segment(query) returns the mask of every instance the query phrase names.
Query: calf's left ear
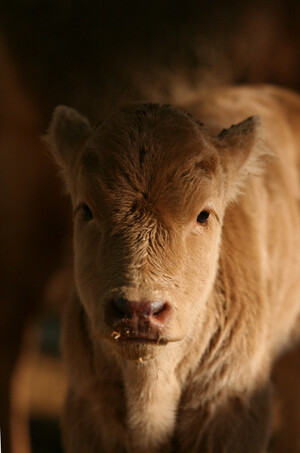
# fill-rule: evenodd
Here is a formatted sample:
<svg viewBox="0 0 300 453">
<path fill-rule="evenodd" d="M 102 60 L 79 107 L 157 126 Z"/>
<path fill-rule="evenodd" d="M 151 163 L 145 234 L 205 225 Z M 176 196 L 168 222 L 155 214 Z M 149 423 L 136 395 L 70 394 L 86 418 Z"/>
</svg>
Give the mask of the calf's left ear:
<svg viewBox="0 0 300 453">
<path fill-rule="evenodd" d="M 215 144 L 218 150 L 221 163 L 227 178 L 229 189 L 231 189 L 231 197 L 233 197 L 240 187 L 247 175 L 260 173 L 263 167 L 262 163 L 266 155 L 270 154 L 263 142 L 262 135 L 262 124 L 261 119 L 257 116 L 252 116 L 239 123 L 221 131 L 217 137 Z"/>
<path fill-rule="evenodd" d="M 72 108 L 64 106 L 58 106 L 55 110 L 49 128 L 48 133 L 44 136 L 44 140 L 57 163 L 61 167 L 64 172 L 71 172 L 73 166 L 77 159 L 79 153 L 89 137 L 91 129 L 89 122 L 85 117 Z"/>
</svg>

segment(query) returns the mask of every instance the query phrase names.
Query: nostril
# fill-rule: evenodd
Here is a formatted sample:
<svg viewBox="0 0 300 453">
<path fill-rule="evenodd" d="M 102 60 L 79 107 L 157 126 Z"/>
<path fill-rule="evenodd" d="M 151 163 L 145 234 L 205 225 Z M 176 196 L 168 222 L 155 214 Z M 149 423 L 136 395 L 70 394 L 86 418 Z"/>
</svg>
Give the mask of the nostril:
<svg viewBox="0 0 300 453">
<path fill-rule="evenodd" d="M 151 315 L 158 315 L 165 307 L 165 302 L 158 300 L 160 301 L 154 301 L 150 303 L 150 309 L 149 311 Z"/>
<path fill-rule="evenodd" d="M 156 302 L 152 302 L 153 306 L 152 317 L 153 321 L 162 324 L 164 324 L 169 316 L 170 308 L 169 304 L 167 302 L 159 301 L 154 301 Z"/>
<path fill-rule="evenodd" d="M 113 300 L 113 302 L 114 306 L 120 314 L 125 315 L 131 315 L 131 311 L 129 305 L 128 307 L 128 302 L 126 299 L 122 298 L 117 298 Z"/>
</svg>

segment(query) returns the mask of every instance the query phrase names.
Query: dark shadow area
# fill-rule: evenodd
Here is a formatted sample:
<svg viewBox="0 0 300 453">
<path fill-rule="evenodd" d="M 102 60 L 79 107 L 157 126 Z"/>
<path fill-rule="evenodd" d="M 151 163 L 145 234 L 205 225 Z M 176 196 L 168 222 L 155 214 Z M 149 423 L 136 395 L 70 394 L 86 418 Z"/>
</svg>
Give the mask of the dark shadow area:
<svg viewBox="0 0 300 453">
<path fill-rule="evenodd" d="M 294 453 L 300 451 L 300 384 L 300 343 L 285 353 L 276 363 L 273 372 L 274 394 L 274 400 L 275 404 L 274 411 L 274 432 L 270 447 L 271 453 Z"/>
<path fill-rule="evenodd" d="M 32 453 L 63 453 L 63 449 L 61 443 L 61 434 L 59 422 L 57 419 L 45 418 L 30 418 L 30 429 L 31 443 Z"/>
</svg>

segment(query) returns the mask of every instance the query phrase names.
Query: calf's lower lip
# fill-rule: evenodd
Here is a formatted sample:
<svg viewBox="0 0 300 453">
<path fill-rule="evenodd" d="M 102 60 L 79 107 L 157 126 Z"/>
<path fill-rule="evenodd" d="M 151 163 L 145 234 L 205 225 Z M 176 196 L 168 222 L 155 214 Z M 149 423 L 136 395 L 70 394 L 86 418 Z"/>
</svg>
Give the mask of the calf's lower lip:
<svg viewBox="0 0 300 453">
<path fill-rule="evenodd" d="M 160 345 L 164 345 L 168 343 L 168 342 L 165 338 L 152 339 L 141 337 L 118 337 L 120 338 L 115 338 L 115 341 L 124 344 L 141 344 Z"/>
<path fill-rule="evenodd" d="M 165 345 L 170 342 L 166 338 L 157 336 L 151 338 L 151 335 L 147 336 L 148 335 L 140 335 L 140 336 L 132 334 L 130 335 L 117 331 L 113 331 L 109 336 L 100 334 L 98 331 L 93 331 L 94 336 L 101 340 L 105 339 L 112 341 L 116 344 L 128 345 L 135 344 L 163 345 Z M 172 341 L 177 341 L 176 339 Z"/>
</svg>

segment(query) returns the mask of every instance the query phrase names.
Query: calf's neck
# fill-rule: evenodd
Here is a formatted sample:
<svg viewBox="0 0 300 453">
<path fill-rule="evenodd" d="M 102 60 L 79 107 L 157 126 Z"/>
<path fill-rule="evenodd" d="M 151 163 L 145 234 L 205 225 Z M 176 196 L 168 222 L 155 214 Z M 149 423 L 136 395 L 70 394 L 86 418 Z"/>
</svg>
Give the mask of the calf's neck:
<svg viewBox="0 0 300 453">
<path fill-rule="evenodd" d="M 261 453 L 266 451 L 270 431 L 271 407 L 269 383 L 272 364 L 281 351 L 299 337 L 300 285 L 299 183 L 300 153 L 300 97 L 280 88 L 262 86 L 227 88 L 197 94 L 179 107 L 146 103 L 123 106 L 93 128 L 86 118 L 71 108 L 61 106 L 56 108 L 46 139 L 62 173 L 74 210 L 74 253 L 75 289 L 64 316 L 63 349 L 69 382 L 69 389 L 63 422 L 65 447 L 68 453 L 125 452 L 158 452 Z"/>
</svg>

